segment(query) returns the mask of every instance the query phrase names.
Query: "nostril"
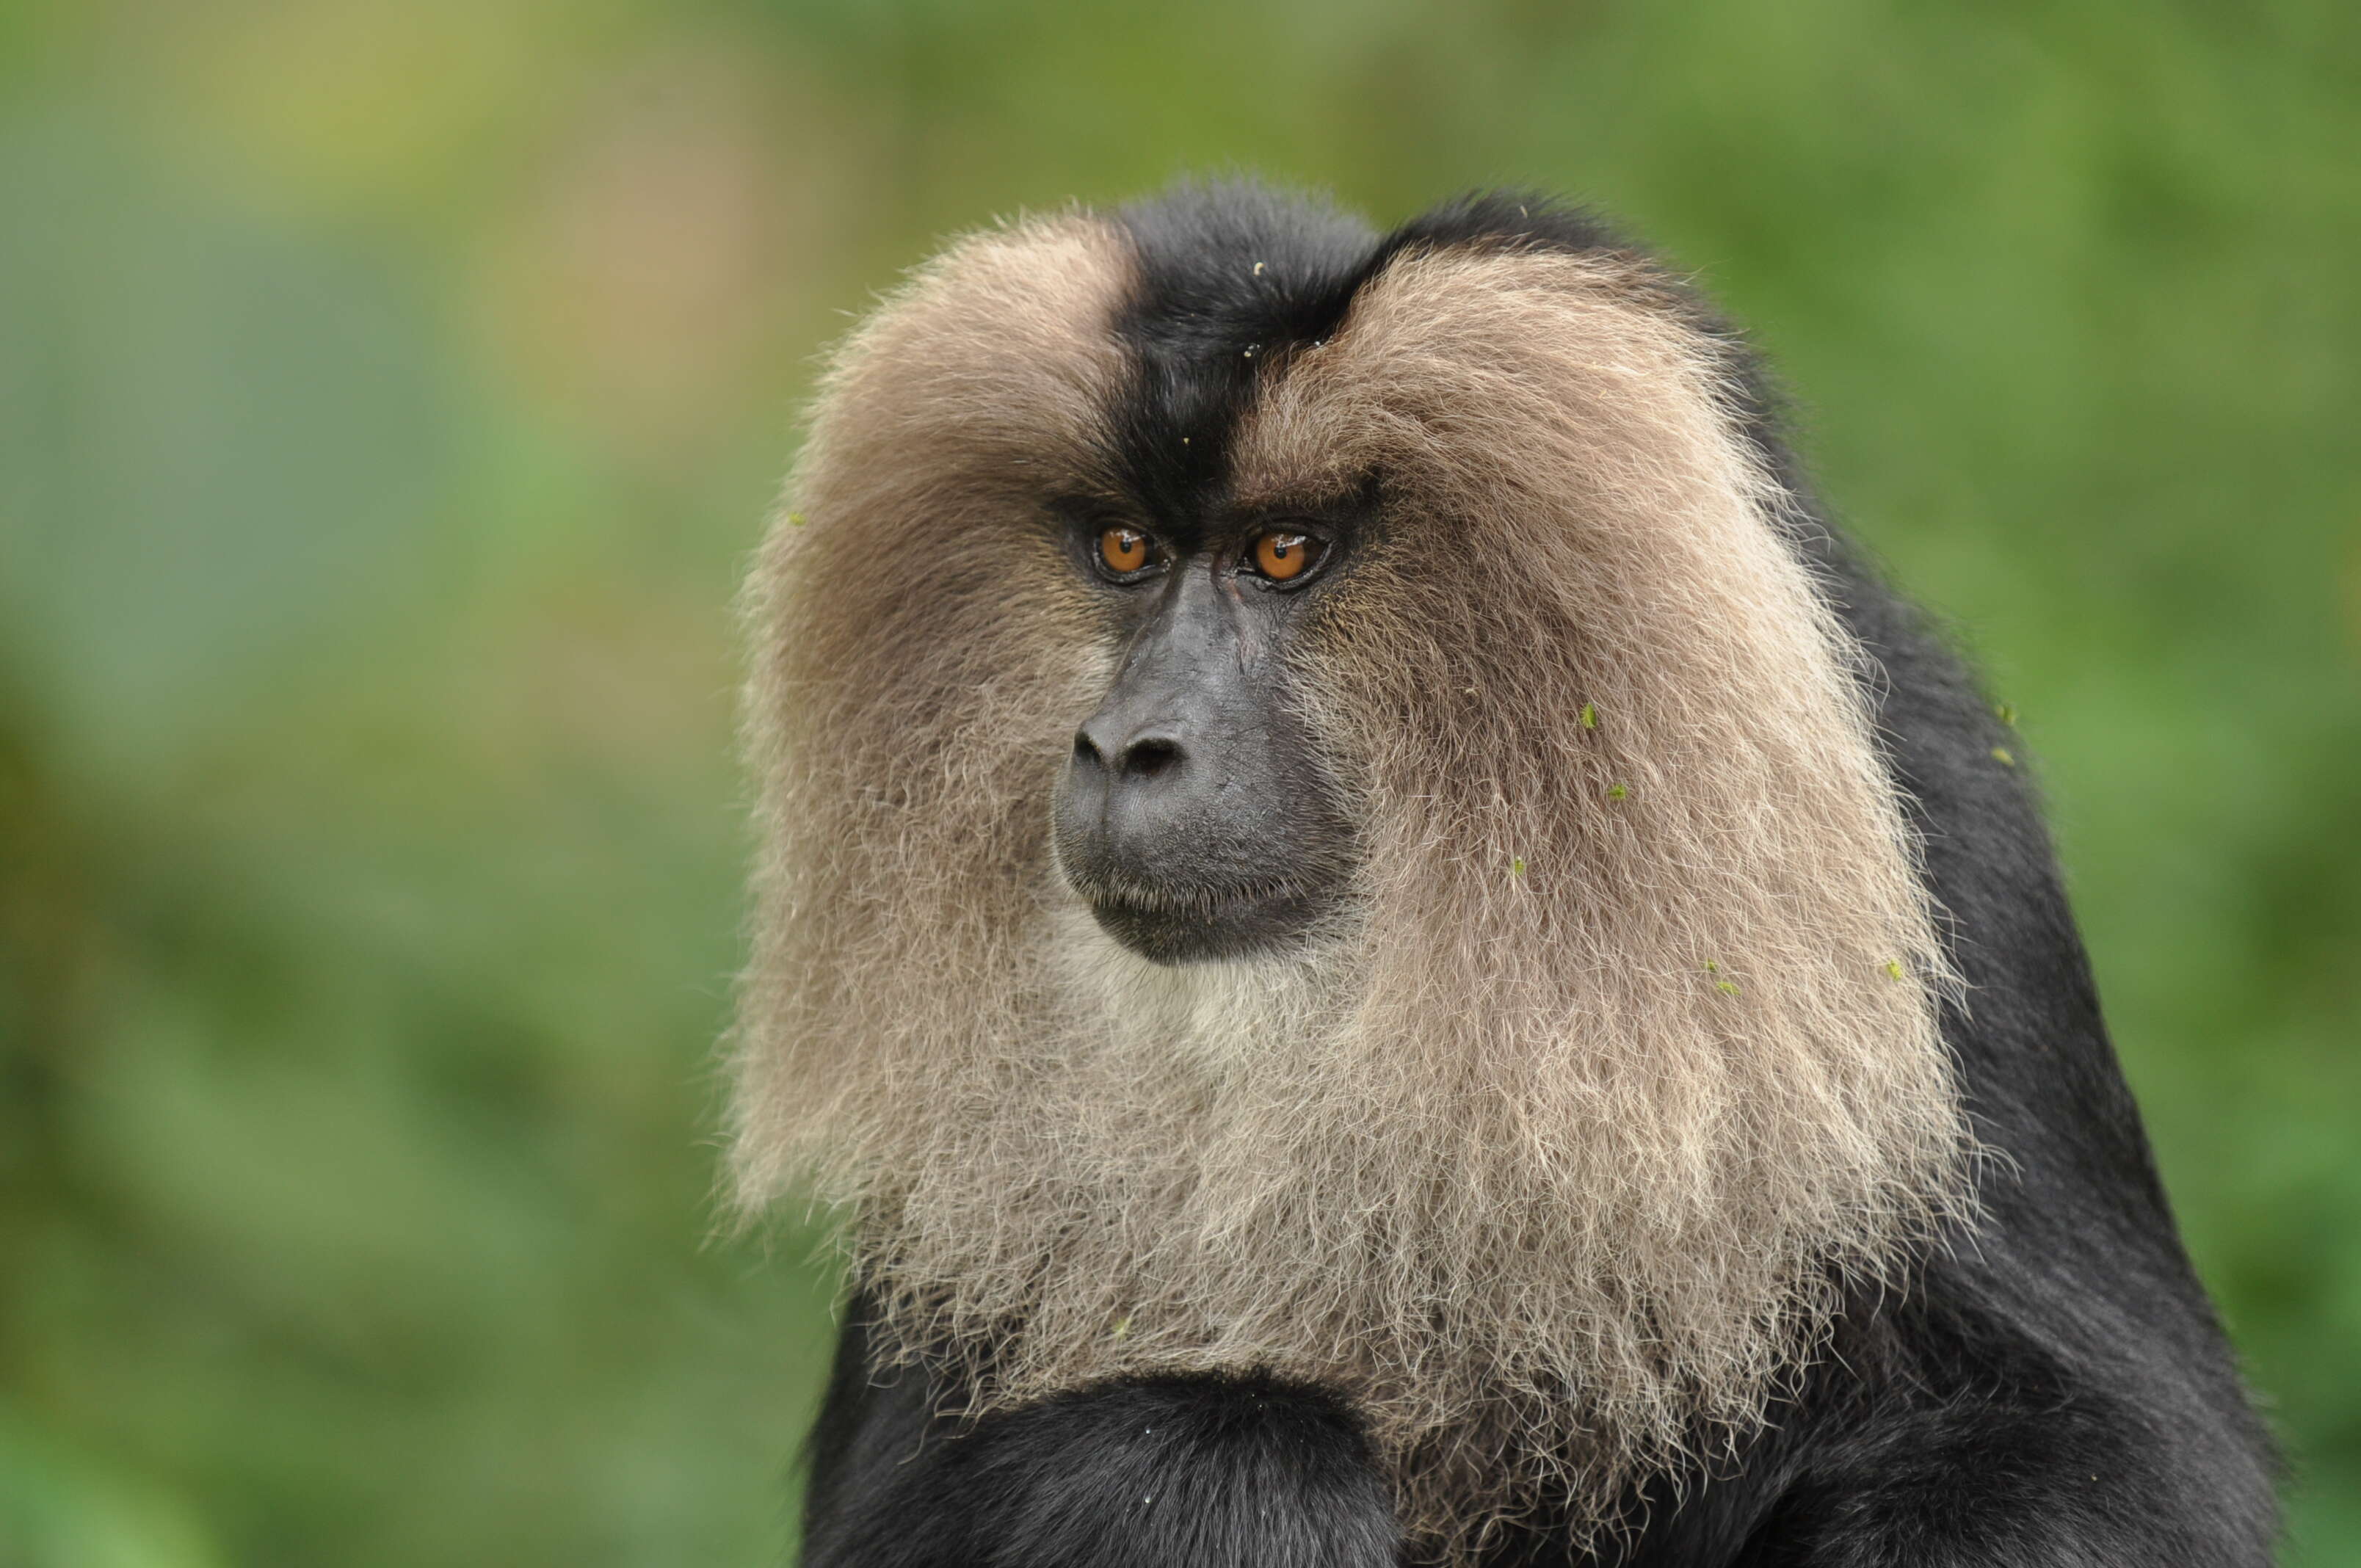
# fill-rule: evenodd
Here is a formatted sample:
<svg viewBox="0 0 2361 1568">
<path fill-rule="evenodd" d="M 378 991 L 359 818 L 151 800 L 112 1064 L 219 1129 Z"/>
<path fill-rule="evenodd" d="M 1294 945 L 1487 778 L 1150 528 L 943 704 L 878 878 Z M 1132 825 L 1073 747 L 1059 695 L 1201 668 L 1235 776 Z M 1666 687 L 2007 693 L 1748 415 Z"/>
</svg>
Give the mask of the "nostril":
<svg viewBox="0 0 2361 1568">
<path fill-rule="evenodd" d="M 1085 730 L 1078 729 L 1073 739 L 1072 760 L 1077 765 L 1104 766 L 1104 759 L 1098 748 Z"/>
<path fill-rule="evenodd" d="M 1177 769 L 1183 760 L 1183 749 L 1174 740 L 1159 738 L 1146 738 L 1134 742 L 1124 751 L 1122 768 L 1125 777 L 1138 779 L 1151 779 Z"/>
</svg>

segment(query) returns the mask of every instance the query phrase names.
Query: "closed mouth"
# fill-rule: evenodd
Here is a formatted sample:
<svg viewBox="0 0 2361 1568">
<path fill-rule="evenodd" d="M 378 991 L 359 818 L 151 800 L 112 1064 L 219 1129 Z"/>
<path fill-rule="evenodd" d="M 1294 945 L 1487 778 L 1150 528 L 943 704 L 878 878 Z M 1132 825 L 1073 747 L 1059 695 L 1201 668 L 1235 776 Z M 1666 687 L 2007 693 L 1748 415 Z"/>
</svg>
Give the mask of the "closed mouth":
<svg viewBox="0 0 2361 1568">
<path fill-rule="evenodd" d="M 1070 883 L 1094 907 L 1162 918 L 1216 920 L 1232 912 L 1248 911 L 1305 898 L 1311 890 L 1300 881 L 1283 876 L 1231 885 L 1179 885 L 1148 882 L 1117 874 L 1070 875 Z"/>
<path fill-rule="evenodd" d="M 1174 963 L 1245 956 L 1302 934 L 1321 911 L 1313 889 L 1296 878 L 1279 877 L 1248 883 L 1213 886 L 1145 883 L 1126 876 L 1100 876 L 1069 879 L 1087 902 L 1101 928 L 1137 952 L 1158 962 Z"/>
</svg>

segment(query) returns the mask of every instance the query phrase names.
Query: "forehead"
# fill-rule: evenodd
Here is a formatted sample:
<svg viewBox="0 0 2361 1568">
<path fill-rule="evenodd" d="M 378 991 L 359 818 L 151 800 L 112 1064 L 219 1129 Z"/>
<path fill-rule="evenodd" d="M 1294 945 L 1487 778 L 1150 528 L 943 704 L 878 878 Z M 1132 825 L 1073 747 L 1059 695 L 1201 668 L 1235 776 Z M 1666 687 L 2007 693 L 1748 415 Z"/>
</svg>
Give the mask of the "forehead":
<svg viewBox="0 0 2361 1568">
<path fill-rule="evenodd" d="M 1132 261 L 1131 283 L 1112 323 L 1127 368 L 1106 414 L 1111 476 L 1124 492 L 1167 529 L 1183 532 L 1230 498 L 1235 440 L 1268 381 L 1297 352 L 1334 334 L 1380 257 L 1380 239 L 1364 225 L 1320 207 L 1251 189 L 1189 191 L 1117 214 Z"/>
<path fill-rule="evenodd" d="M 1583 291 L 1621 295 L 1615 315 L 1654 318 L 1620 284 L 1654 279 L 1653 269 L 1586 214 L 1513 196 L 1474 198 L 1442 208 L 1383 235 L 1323 205 L 1248 186 L 1189 187 L 1115 214 L 1132 273 L 1111 324 L 1126 367 L 1105 411 L 1109 464 L 1119 488 L 1166 527 L 1185 532 L 1227 506 L 1295 505 L 1345 498 L 1370 476 L 1357 471 L 1370 444 L 1337 429 L 1334 420 L 1300 417 L 1310 402 L 1341 414 L 1346 405 L 1386 401 L 1371 376 L 1456 378 L 1453 361 L 1503 335 L 1563 332 L 1571 323 L 1539 299 L 1587 273 Z M 1499 331 L 1466 332 L 1470 315 L 1491 316 Z"/>
<path fill-rule="evenodd" d="M 1347 342 L 1345 356 L 1321 353 L 1334 336 L 1445 343 L 1451 316 L 1528 263 L 1583 261 L 1647 270 L 1583 215 L 1505 198 L 1463 202 L 1383 234 L 1323 205 L 1250 186 L 1192 187 L 1105 215 L 1078 214 L 966 240 L 927 269 L 840 359 L 832 401 L 868 409 L 867 433 L 887 438 L 871 453 L 918 440 L 977 479 L 980 467 L 1036 494 L 1065 488 L 1120 505 L 1182 540 L 1232 507 L 1339 498 L 1284 491 L 1351 490 L 1364 476 L 1343 472 L 1303 440 L 1283 443 L 1290 458 L 1278 464 L 1268 411 L 1281 386 L 1335 382 L 1343 359 L 1367 360 L 1367 345 Z"/>
</svg>

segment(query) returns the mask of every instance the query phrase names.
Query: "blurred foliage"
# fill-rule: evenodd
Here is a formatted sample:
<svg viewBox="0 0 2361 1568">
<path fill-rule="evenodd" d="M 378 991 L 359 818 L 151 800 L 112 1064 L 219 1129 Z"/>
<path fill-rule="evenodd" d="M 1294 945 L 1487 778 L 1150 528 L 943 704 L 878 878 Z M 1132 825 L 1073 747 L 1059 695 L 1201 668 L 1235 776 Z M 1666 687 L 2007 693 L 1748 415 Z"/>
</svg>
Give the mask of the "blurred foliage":
<svg viewBox="0 0 2361 1568">
<path fill-rule="evenodd" d="M 1839 508 L 1981 656 L 2039 758 L 2113 1015 L 2189 1234 L 2297 1463 L 2295 1563 L 2361 1563 L 2361 10 L 2338 0 L 1694 4 L 1240 0 L 1170 8 L 966 0 L 13 0 L 0 28 L 0 1563 L 68 1565 L 766 1563 L 788 1546 L 792 1455 L 824 1361 L 831 1280 L 797 1235 L 766 1251 L 714 1240 L 712 1041 L 725 1022 L 745 833 L 730 752 L 732 582 L 777 480 L 817 347 L 939 236 L 1028 205 L 1121 199 L 1189 170 L 1257 169 L 1392 220 L 1469 184 L 1530 182 L 1596 198 L 1697 273 L 1770 347 L 1807 408 L 1806 438 Z"/>
</svg>

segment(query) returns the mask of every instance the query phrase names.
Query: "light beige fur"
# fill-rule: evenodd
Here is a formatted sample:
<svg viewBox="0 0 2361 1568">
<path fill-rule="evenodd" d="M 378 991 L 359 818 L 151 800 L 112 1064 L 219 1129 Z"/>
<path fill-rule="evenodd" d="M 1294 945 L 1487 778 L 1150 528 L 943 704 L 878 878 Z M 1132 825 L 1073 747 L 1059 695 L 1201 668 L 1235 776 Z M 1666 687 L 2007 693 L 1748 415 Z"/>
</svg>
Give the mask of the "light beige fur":
<svg viewBox="0 0 2361 1568">
<path fill-rule="evenodd" d="M 1636 1475 L 1752 1431 L 1779 1376 L 1813 1354 L 1844 1280 L 1890 1278 L 1962 1202 L 1970 1145 L 1935 1014 L 1948 972 L 1901 813 L 1872 735 L 1861 660 L 1782 534 L 1779 494 L 1736 436 L 1723 352 L 1636 263 L 1521 251 L 1403 255 L 1365 289 L 1334 338 L 1280 363 L 1235 447 L 1243 500 L 1313 503 L 1379 477 L 1379 525 L 1300 640 L 1299 696 L 1365 831 L 1364 858 L 1345 917 L 1301 951 L 1257 961 L 1159 970 L 1104 938 L 1056 878 L 1046 842 L 1051 785 L 1113 656 L 1038 512 L 1049 495 L 1096 483 L 1093 413 L 1123 371 L 1109 329 L 1128 260 L 1112 231 L 1076 217 L 964 241 L 877 314 L 839 357 L 795 485 L 752 588 L 758 658 L 749 716 L 766 844 L 738 1050 L 736 1170 L 749 1206 L 805 1179 L 848 1212 L 853 1266 L 885 1302 L 887 1343 L 968 1379 L 977 1410 L 1130 1372 L 1268 1368 L 1345 1391 L 1370 1422 L 1411 1530 L 1437 1557 L 1459 1557 L 1543 1490 L 1563 1490 L 1588 1528 Z"/>
</svg>

